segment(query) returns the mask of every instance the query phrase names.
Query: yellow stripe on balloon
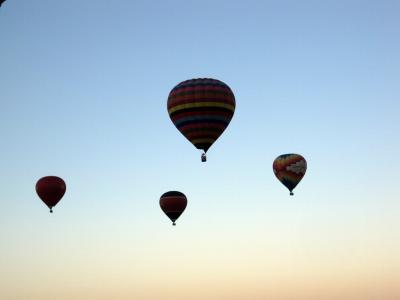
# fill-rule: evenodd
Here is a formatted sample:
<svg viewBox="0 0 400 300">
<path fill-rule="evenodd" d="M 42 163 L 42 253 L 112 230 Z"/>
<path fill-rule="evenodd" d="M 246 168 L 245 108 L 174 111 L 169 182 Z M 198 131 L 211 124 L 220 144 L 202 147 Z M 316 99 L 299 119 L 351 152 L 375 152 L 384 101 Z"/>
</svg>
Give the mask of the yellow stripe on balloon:
<svg viewBox="0 0 400 300">
<path fill-rule="evenodd" d="M 171 114 L 177 111 L 185 109 L 201 107 L 219 107 L 226 108 L 234 112 L 235 108 L 234 106 L 229 104 L 217 102 L 198 102 L 194 103 L 188 103 L 175 106 L 171 108 L 168 112 Z"/>
<path fill-rule="evenodd" d="M 210 143 L 213 143 L 215 140 L 216 139 L 204 138 L 202 139 L 194 139 L 190 141 L 194 144 Z"/>
</svg>

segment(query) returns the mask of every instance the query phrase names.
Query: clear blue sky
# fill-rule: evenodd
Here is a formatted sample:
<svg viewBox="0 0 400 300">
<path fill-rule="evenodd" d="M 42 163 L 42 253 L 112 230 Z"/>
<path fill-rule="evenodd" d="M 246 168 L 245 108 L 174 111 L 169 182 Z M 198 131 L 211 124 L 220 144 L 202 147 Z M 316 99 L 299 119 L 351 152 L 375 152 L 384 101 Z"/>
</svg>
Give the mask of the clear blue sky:
<svg viewBox="0 0 400 300">
<path fill-rule="evenodd" d="M 374 274 L 381 279 L 399 274 L 400 203 L 398 194 L 400 107 L 400 1 L 118 1 L 27 1 L 7 0 L 0 9 L 0 229 L 2 244 L 0 251 L 0 289 L 10 299 L 25 299 L 35 291 L 37 299 L 47 299 L 67 289 L 57 274 L 66 272 L 67 279 L 77 275 L 82 285 L 74 290 L 76 300 L 87 289 L 102 282 L 104 296 L 115 289 L 126 291 L 119 299 L 155 299 L 147 288 L 132 290 L 118 286 L 118 278 L 142 278 L 143 286 L 152 282 L 171 297 L 176 286 L 161 283 L 172 267 L 177 280 L 186 281 L 192 292 L 202 292 L 202 287 L 190 284 L 203 279 L 205 283 L 221 281 L 220 296 L 204 294 L 207 299 L 233 299 L 227 289 L 248 274 L 258 273 L 258 279 L 269 278 L 261 269 L 271 269 L 285 278 L 286 286 L 293 288 L 298 277 L 289 271 L 311 264 L 317 266 L 313 275 L 319 278 L 323 268 L 338 268 L 347 258 L 361 274 Z M 235 93 L 237 106 L 235 114 L 227 130 L 209 150 L 207 163 L 200 163 L 200 153 L 174 127 L 167 113 L 166 104 L 169 91 L 182 80 L 208 76 L 224 81 Z M 289 152 L 300 153 L 308 160 L 308 171 L 292 198 L 273 175 L 272 162 L 276 156 Z M 34 193 L 36 180 L 45 175 L 60 175 L 67 182 L 67 192 L 52 216 Z M 158 207 L 159 195 L 169 190 L 180 190 L 188 196 L 189 206 L 174 229 Z M 285 293 L 279 288 L 266 291 L 264 285 L 252 286 L 250 276 L 246 282 L 257 292 L 252 299 L 264 299 L 267 294 L 278 299 Z M 40 280 L 56 286 L 52 292 L 39 285 Z M 22 282 L 27 286 L 14 295 L 15 286 Z M 241 273 L 227 282 L 226 274 Z M 253 262 L 243 260 L 244 256 L 260 258 Z M 168 263 L 161 259 L 166 252 L 172 260 Z M 97 282 L 92 275 L 102 273 L 103 277 Z M 184 267 L 171 261 L 182 259 Z M 72 266 L 81 266 L 78 276 Z M 279 261 L 290 261 L 292 265 L 282 265 Z M 155 269 L 160 276 L 153 280 Z M 388 293 L 400 292 L 393 287 Z M 151 265 L 138 263 L 151 260 Z"/>
</svg>

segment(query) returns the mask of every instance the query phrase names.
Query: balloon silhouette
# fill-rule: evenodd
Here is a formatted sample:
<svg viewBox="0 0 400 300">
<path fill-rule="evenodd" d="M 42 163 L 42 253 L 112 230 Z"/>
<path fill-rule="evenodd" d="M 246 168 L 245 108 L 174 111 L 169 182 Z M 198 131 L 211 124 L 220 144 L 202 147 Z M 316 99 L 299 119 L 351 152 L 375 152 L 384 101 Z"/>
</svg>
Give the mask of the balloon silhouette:
<svg viewBox="0 0 400 300">
<path fill-rule="evenodd" d="M 36 191 L 41 200 L 50 208 L 50 212 L 53 212 L 52 208 L 59 202 L 65 193 L 66 189 L 66 185 L 63 179 L 56 176 L 47 176 L 47 177 L 40 178 L 36 184 Z"/>
<path fill-rule="evenodd" d="M 207 78 L 200 78 L 183 81 L 173 88 L 169 94 L 167 106 L 169 115 L 173 123 L 176 127 L 195 147 L 204 151 L 202 155 L 202 162 L 206 161 L 206 152 L 225 130 L 232 119 L 235 109 L 236 104 L 234 95 L 229 86 L 219 80 Z"/>
<path fill-rule="evenodd" d="M 177 191 L 171 191 L 164 193 L 160 198 L 160 206 L 164 213 L 170 218 L 173 223 L 173 225 L 176 225 L 175 222 L 183 212 L 185 209 L 187 205 L 187 200 L 186 196 L 182 193 Z"/>
<path fill-rule="evenodd" d="M 291 195 L 293 195 L 293 190 L 301 180 L 305 174 L 307 167 L 307 163 L 305 159 L 301 155 L 297 154 L 284 154 L 279 156 L 274 160 L 273 165 L 273 170 L 275 175 L 281 182 L 284 185 L 289 189 Z"/>
</svg>

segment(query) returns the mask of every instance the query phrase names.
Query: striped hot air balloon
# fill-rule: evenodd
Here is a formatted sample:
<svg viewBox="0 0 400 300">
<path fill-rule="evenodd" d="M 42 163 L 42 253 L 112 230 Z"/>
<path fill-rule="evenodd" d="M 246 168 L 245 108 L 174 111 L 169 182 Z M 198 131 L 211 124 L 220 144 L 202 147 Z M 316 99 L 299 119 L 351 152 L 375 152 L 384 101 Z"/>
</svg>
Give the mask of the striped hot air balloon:
<svg viewBox="0 0 400 300">
<path fill-rule="evenodd" d="M 301 180 L 305 174 L 307 167 L 307 163 L 305 159 L 301 155 L 297 154 L 284 154 L 279 156 L 274 160 L 273 165 L 273 170 L 275 175 L 281 182 L 284 185 L 289 189 L 291 195 L 293 195 L 293 190 Z"/>
<path fill-rule="evenodd" d="M 229 86 L 219 80 L 207 78 L 200 78 L 183 81 L 173 88 L 169 94 L 167 106 L 169 115 L 172 121 L 176 127 L 195 147 L 204 151 L 202 155 L 202 161 L 206 161 L 205 153 L 224 131 L 232 119 L 235 109 L 236 104 L 234 95 Z"/>
<path fill-rule="evenodd" d="M 178 191 L 170 191 L 165 193 L 160 197 L 160 199 L 159 204 L 164 213 L 170 218 L 173 223 L 173 225 L 176 225 L 175 222 L 178 219 L 185 209 L 187 205 L 187 200 L 186 196 L 182 193 Z"/>
</svg>

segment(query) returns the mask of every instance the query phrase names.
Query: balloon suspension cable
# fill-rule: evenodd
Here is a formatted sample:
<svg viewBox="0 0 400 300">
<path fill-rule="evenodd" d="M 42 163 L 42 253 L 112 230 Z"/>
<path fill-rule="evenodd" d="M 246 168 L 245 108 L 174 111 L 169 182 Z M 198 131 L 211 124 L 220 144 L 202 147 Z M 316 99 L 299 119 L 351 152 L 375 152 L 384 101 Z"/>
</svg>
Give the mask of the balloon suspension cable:
<svg viewBox="0 0 400 300">
<path fill-rule="evenodd" d="M 176 223 L 174 222 L 171 224 L 174 226 L 176 226 Z"/>
<path fill-rule="evenodd" d="M 206 162 L 207 161 L 206 154 L 207 153 L 203 153 L 201 156 L 201 160 L 202 162 Z"/>
<path fill-rule="evenodd" d="M 293 196 L 295 194 L 291 191 L 290 190 L 290 195 Z"/>
</svg>

